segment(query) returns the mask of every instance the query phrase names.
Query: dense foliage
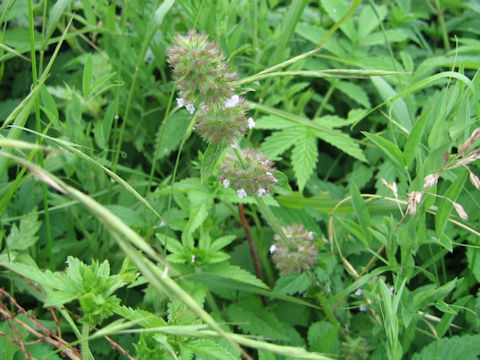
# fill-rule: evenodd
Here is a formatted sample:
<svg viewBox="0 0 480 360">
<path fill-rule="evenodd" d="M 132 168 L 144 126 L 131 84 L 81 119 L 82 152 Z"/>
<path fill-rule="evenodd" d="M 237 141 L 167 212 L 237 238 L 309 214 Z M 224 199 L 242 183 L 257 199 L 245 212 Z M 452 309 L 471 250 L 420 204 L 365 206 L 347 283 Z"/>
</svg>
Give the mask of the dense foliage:
<svg viewBox="0 0 480 360">
<path fill-rule="evenodd" d="M 480 205 L 480 141 L 480 0 L 339 0 L 130 0 L 4 0 L 0 5 L 0 267 L 0 359 L 6 359 L 310 359 L 476 359 L 480 352 Z"/>
</svg>

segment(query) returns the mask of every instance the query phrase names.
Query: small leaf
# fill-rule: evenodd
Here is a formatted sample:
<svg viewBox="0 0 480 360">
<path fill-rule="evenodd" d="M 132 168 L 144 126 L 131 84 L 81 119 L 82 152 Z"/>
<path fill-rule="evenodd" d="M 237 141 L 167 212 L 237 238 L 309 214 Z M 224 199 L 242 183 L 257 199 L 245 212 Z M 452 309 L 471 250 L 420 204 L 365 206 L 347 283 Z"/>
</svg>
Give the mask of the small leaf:
<svg viewBox="0 0 480 360">
<path fill-rule="evenodd" d="M 198 359 L 207 359 L 230 360 L 238 360 L 241 358 L 238 356 L 234 356 L 231 352 L 227 351 L 227 347 L 222 346 L 215 342 L 211 340 L 205 339 L 196 339 L 185 344 L 184 346 L 189 349 L 193 351 Z"/>
<path fill-rule="evenodd" d="M 41 226 L 41 222 L 38 219 L 38 215 L 35 210 L 21 217 L 19 228 L 14 224 L 11 229 L 9 234 L 6 239 L 6 243 L 9 250 L 26 250 L 35 244 L 38 240 L 37 233 Z"/>
<path fill-rule="evenodd" d="M 269 158 L 274 159 L 295 144 L 302 135 L 301 129 L 285 129 L 281 131 L 275 132 L 264 140 L 261 146 L 261 150 L 267 154 Z"/>
<path fill-rule="evenodd" d="M 227 309 L 227 315 L 232 322 L 235 322 L 238 327 L 244 331 L 252 335 L 260 335 L 272 339 L 285 339 L 286 337 L 282 324 L 274 314 L 266 308 L 263 307 L 259 298 L 251 296 L 235 304 L 230 305 Z"/>
<path fill-rule="evenodd" d="M 371 237 L 369 230 L 371 227 L 371 221 L 369 213 L 364 201 L 360 194 L 359 190 L 354 182 L 352 182 L 351 185 L 352 203 L 354 208 L 363 233 L 366 239 L 370 239 Z"/>
<path fill-rule="evenodd" d="M 302 294 L 308 289 L 311 284 L 311 278 L 306 274 L 308 273 L 304 272 L 300 274 L 292 274 L 285 276 L 279 278 L 275 285 L 274 291 L 278 292 L 283 294 L 292 295 L 296 293 Z"/>
<path fill-rule="evenodd" d="M 302 191 L 308 179 L 313 172 L 315 168 L 318 156 L 318 152 L 315 139 L 305 128 L 304 130 L 304 138 L 297 142 L 292 152 L 292 160 L 293 168 L 299 189 L 301 191 Z"/>
</svg>

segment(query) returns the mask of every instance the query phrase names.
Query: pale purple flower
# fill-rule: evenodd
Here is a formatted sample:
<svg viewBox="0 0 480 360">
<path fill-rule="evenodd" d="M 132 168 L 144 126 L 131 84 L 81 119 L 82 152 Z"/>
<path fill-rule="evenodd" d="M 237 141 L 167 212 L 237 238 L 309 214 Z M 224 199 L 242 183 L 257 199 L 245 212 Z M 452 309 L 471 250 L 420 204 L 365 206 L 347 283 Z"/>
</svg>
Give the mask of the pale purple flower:
<svg viewBox="0 0 480 360">
<path fill-rule="evenodd" d="M 359 310 L 361 312 L 366 312 L 367 308 L 365 304 L 361 304 L 363 305 L 360 305 Z"/>
<path fill-rule="evenodd" d="M 238 145 L 236 144 L 231 144 L 232 149 L 237 149 L 238 147 Z"/>
<path fill-rule="evenodd" d="M 240 97 L 237 95 L 233 95 L 232 97 L 225 101 L 225 107 L 228 108 L 232 108 L 239 104 L 240 100 Z"/>
<path fill-rule="evenodd" d="M 360 288 L 356 290 L 355 295 L 356 296 L 362 296 L 363 293 L 361 288 Z"/>
<path fill-rule="evenodd" d="M 390 293 L 393 297 L 394 293 L 394 287 L 391 287 L 389 290 Z"/>
<path fill-rule="evenodd" d="M 270 248 L 269 250 L 271 254 L 275 253 L 275 252 L 277 249 L 276 245 L 274 243 Z"/>
<path fill-rule="evenodd" d="M 230 181 L 227 179 L 224 179 L 222 184 L 224 184 L 222 185 L 226 188 L 228 188 L 230 184 Z"/>
<path fill-rule="evenodd" d="M 195 257 L 197 257 L 193 254 L 191 254 L 191 263 L 194 263 L 195 261 Z"/>
<path fill-rule="evenodd" d="M 176 98 L 177 103 L 179 107 L 183 107 L 185 104 L 185 100 L 182 98 Z"/>
<path fill-rule="evenodd" d="M 247 196 L 247 195 L 246 191 L 242 188 L 242 189 L 237 190 L 237 194 L 239 198 L 243 198 Z"/>
<path fill-rule="evenodd" d="M 187 112 L 188 110 L 190 114 L 193 114 L 195 110 L 195 108 L 193 104 L 187 104 L 186 106 Z"/>
<path fill-rule="evenodd" d="M 308 232 L 307 237 L 309 240 L 313 240 L 314 239 L 314 235 L 313 232 Z"/>
<path fill-rule="evenodd" d="M 260 197 L 267 194 L 267 191 L 265 189 L 261 188 L 258 190 L 258 196 Z"/>
<path fill-rule="evenodd" d="M 248 125 L 249 129 L 253 129 L 254 128 L 256 124 L 253 118 L 251 117 L 250 116 L 247 120 Z"/>
</svg>

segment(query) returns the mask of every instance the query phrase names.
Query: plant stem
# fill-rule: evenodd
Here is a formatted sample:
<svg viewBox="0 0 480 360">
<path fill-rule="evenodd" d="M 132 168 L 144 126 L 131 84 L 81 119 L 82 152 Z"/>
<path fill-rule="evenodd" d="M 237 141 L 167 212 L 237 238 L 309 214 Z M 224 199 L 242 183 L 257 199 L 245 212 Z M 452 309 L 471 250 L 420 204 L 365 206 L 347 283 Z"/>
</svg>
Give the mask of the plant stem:
<svg viewBox="0 0 480 360">
<path fill-rule="evenodd" d="M 89 325 L 87 324 L 83 324 L 82 331 L 82 343 L 81 347 L 82 353 L 82 359 L 84 360 L 88 360 L 89 358 L 89 352 L 90 354 L 88 338 L 89 338 Z"/>
</svg>

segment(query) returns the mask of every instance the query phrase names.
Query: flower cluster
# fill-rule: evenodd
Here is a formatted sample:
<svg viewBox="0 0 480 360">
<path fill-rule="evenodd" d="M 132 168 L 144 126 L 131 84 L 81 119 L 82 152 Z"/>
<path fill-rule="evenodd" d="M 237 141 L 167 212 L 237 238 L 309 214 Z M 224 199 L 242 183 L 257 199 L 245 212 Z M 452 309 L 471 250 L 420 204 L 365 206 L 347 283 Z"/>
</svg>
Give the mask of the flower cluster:
<svg viewBox="0 0 480 360">
<path fill-rule="evenodd" d="M 275 241 L 270 250 L 275 265 L 282 275 L 287 275 L 293 273 L 300 273 L 303 271 L 309 270 L 317 261 L 318 248 L 314 240 L 313 233 L 306 230 L 302 224 L 293 224 L 290 226 L 282 227 L 282 230 L 286 236 L 287 242 L 284 242 L 278 234 L 274 236 Z"/>
<path fill-rule="evenodd" d="M 177 81 L 181 97 L 177 98 L 177 102 L 180 107 L 184 106 L 193 115 L 197 107 L 195 129 L 205 141 L 226 144 L 232 144 L 238 136 L 254 126 L 254 120 L 245 116 L 248 109 L 245 99 L 236 94 L 234 82 L 238 75 L 230 71 L 230 67 L 226 64 L 224 53 L 218 49 L 214 42 L 208 42 L 208 35 L 198 35 L 195 30 L 190 30 L 187 36 L 175 35 L 176 45 L 168 49 L 168 61 L 173 70 L 173 74 Z"/>
<path fill-rule="evenodd" d="M 246 149 L 242 151 L 243 163 L 240 163 L 239 159 L 232 154 L 227 155 L 226 159 L 220 166 L 220 180 L 225 188 L 230 186 L 236 191 L 238 196 L 242 198 L 248 195 L 255 195 L 260 196 L 267 195 L 271 189 L 272 185 L 276 183 L 277 179 L 273 176 L 276 170 L 272 167 L 274 163 L 266 158 L 265 153 L 258 153 L 252 149 Z"/>
</svg>

